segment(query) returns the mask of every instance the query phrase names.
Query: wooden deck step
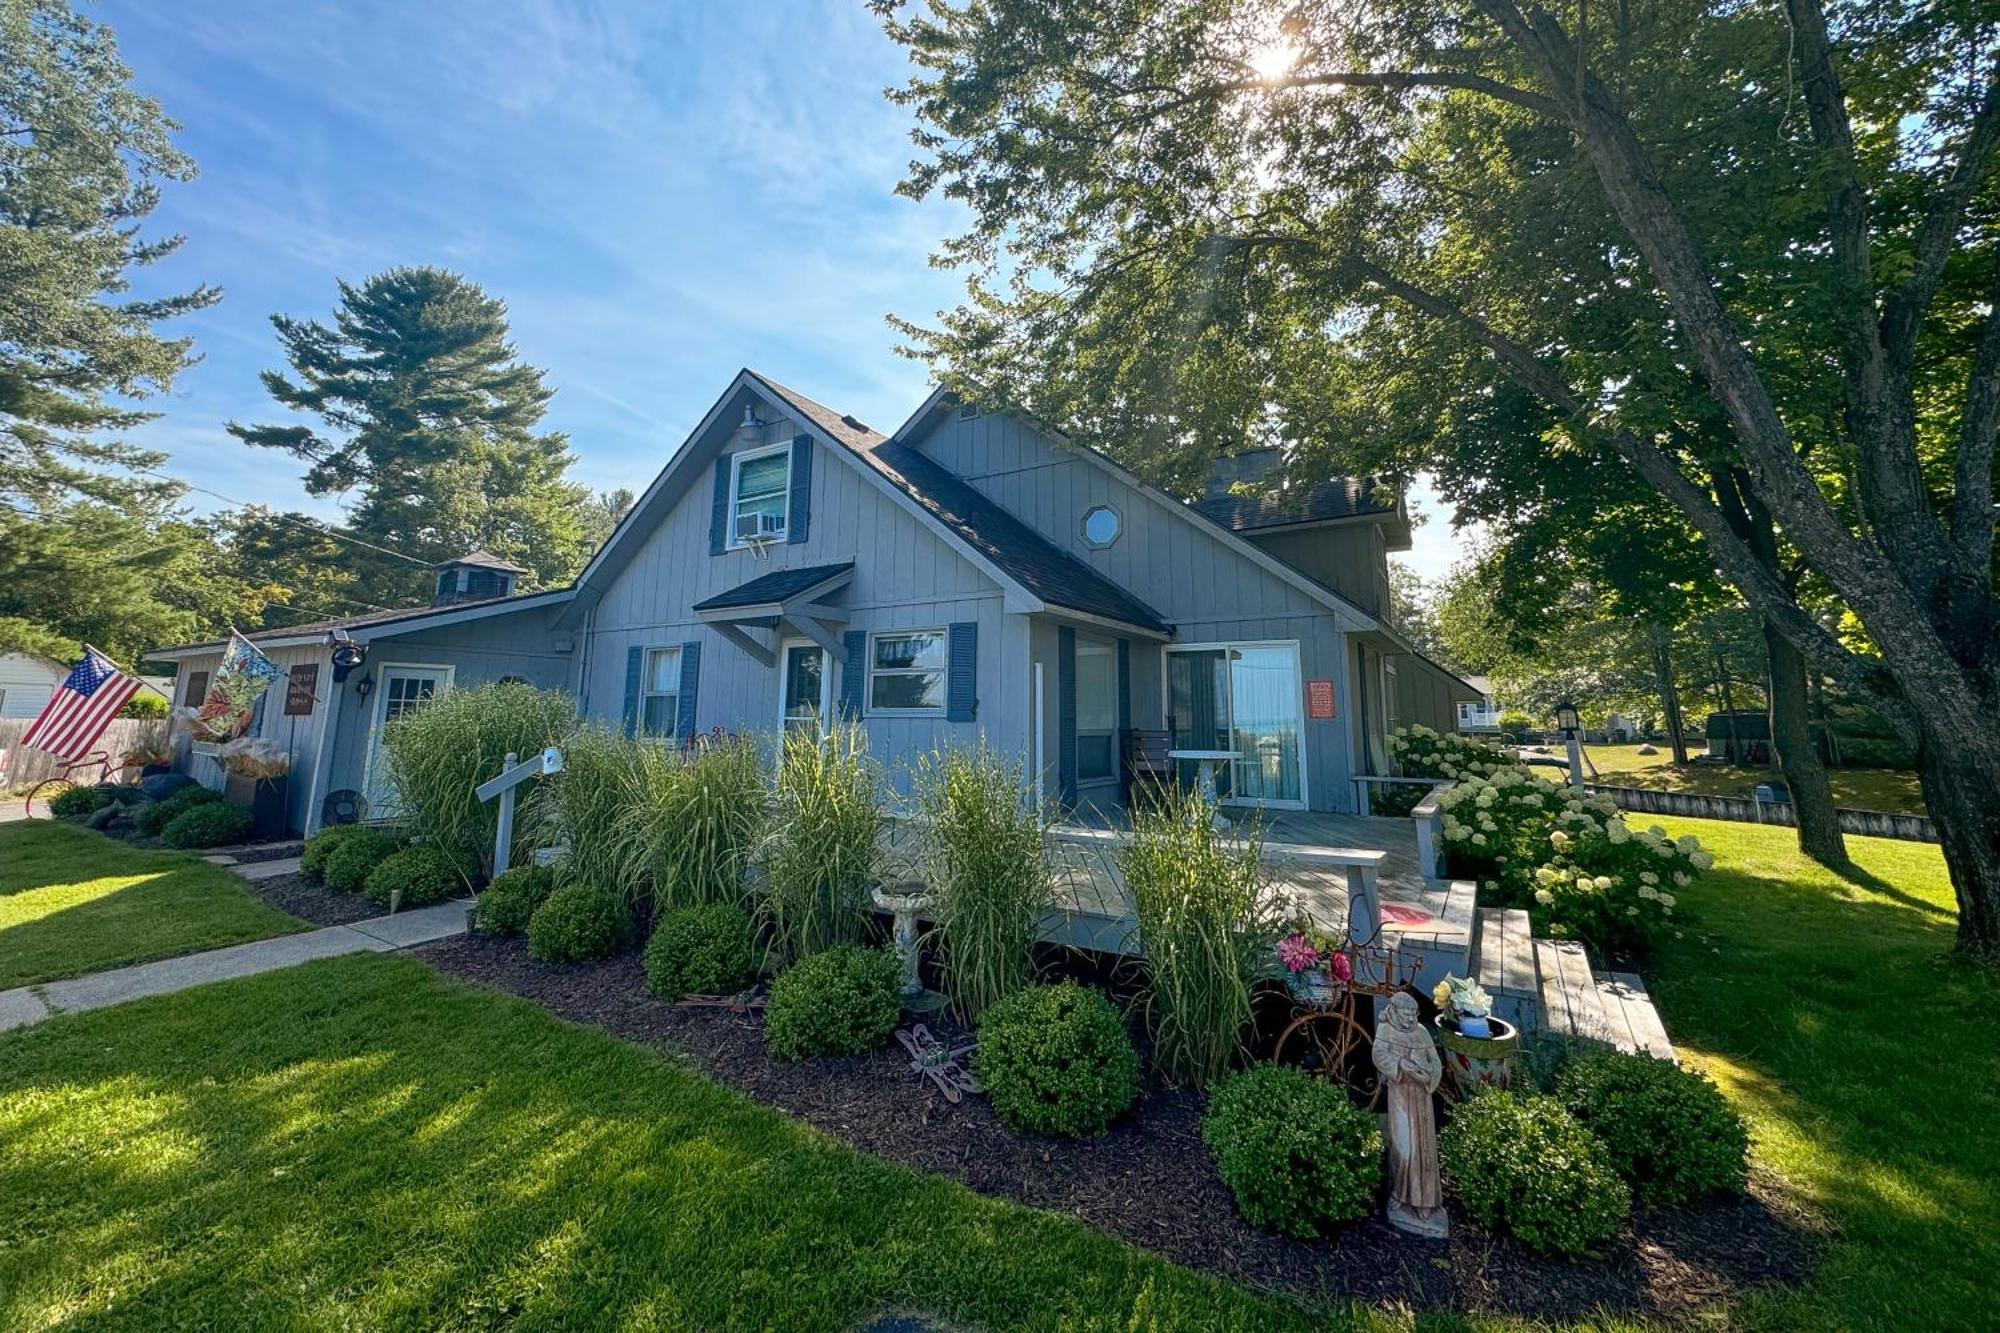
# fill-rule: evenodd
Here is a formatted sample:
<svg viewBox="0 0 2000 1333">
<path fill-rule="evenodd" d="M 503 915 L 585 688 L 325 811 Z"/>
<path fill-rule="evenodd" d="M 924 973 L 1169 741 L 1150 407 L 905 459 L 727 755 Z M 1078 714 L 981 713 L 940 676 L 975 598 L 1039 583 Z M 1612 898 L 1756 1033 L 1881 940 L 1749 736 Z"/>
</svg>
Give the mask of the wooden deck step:
<svg viewBox="0 0 2000 1333">
<path fill-rule="evenodd" d="M 1477 913 L 1478 928 L 1472 971 L 1483 988 L 1492 996 L 1497 1015 L 1521 1028 L 1533 1025 L 1540 1002 L 1540 986 L 1529 913 L 1521 909 L 1480 908 Z"/>
<path fill-rule="evenodd" d="M 1678 1063 L 1678 1059 L 1658 1013 L 1638 975 L 1624 972 L 1613 972 L 1598 978 L 1597 985 L 1606 1017 L 1613 1027 L 1615 1044 L 1621 1049 Z"/>
<path fill-rule="evenodd" d="M 1614 1029 L 1605 1014 L 1603 1000 L 1582 945 L 1575 941 L 1536 940 L 1535 952 L 1540 979 L 1543 1031 L 1554 1036 L 1615 1045 Z"/>
</svg>

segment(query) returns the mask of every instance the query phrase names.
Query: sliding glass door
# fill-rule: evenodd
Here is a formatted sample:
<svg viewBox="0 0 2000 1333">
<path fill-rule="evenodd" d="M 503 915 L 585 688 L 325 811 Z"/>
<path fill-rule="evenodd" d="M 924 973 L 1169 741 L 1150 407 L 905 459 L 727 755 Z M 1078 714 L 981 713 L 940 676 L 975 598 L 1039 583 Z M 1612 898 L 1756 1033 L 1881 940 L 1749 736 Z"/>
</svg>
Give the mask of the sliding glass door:
<svg viewBox="0 0 2000 1333">
<path fill-rule="evenodd" d="M 1217 768 L 1217 789 L 1222 798 L 1240 803 L 1303 806 L 1305 797 L 1302 756 L 1303 693 L 1298 647 L 1295 642 L 1204 645 L 1168 648 L 1166 655 L 1168 722 L 1174 749 L 1232 751 L 1236 757 Z"/>
</svg>

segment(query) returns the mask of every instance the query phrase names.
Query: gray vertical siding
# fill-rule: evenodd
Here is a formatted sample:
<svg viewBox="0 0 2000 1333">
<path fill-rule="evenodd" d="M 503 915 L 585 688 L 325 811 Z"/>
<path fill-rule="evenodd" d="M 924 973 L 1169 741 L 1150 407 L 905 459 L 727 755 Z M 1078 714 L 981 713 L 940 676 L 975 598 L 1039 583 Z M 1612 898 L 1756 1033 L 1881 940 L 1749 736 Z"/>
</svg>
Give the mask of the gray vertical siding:
<svg viewBox="0 0 2000 1333">
<path fill-rule="evenodd" d="M 912 443 L 1020 517 L 1047 538 L 1143 599 L 1175 627 L 1177 644 L 1222 641 L 1295 641 L 1299 645 L 1302 680 L 1333 680 L 1339 717 L 1305 722 L 1306 792 L 1312 809 L 1350 810 L 1353 755 L 1349 727 L 1352 687 L 1341 617 L 1316 598 L 1282 580 L 1200 522 L 1193 522 L 1008 414 L 982 414 L 969 420 L 948 417 Z M 1145 728 L 1164 726 L 1162 647 L 1136 639 L 1131 649 L 1132 725 Z M 1056 635 L 1037 625 L 1030 660 L 1044 663 L 1048 699 L 1043 740 L 1051 793 L 1055 790 Z M 1080 523 L 1087 509 L 1109 503 L 1121 513 L 1122 534 L 1112 546 L 1098 550 L 1083 542 Z"/>
<path fill-rule="evenodd" d="M 303 830 L 310 809 L 312 778 L 322 742 L 332 685 L 324 647 L 309 647 L 264 649 L 266 657 L 287 670 L 302 663 L 319 664 L 313 712 L 291 718 L 284 715 L 287 680 L 275 680 L 264 696 L 262 716 L 247 735 L 279 744 L 292 756 L 287 793 L 290 828 Z M 184 757 L 185 772 L 203 785 L 220 791 L 227 780 L 218 758 L 193 752 L 191 746 Z M 199 671 L 208 673 L 211 683 L 222 659 L 221 653 L 179 660 L 173 704 L 182 707 L 189 674 Z"/>
<path fill-rule="evenodd" d="M 1001 589 L 932 528 L 899 505 L 849 459 L 821 445 L 811 469 L 809 536 L 804 541 L 776 546 L 762 559 L 744 550 L 710 554 L 714 464 L 699 469 L 672 510 L 644 539 L 632 560 L 614 576 L 588 619 L 579 691 L 591 716 L 616 724 L 620 719 L 628 649 L 700 641 L 703 664 L 695 708 L 695 728 L 774 733 L 779 711 L 777 674 L 707 625 L 690 608 L 700 601 L 772 571 L 852 560 L 853 580 L 825 600 L 846 610 L 851 619 L 834 630 L 943 629 L 954 621 L 978 624 L 977 713 L 971 722 L 952 723 L 939 716 L 865 715 L 872 752 L 894 772 L 939 744 L 971 744 L 983 736 L 1014 754 L 1026 747 L 1029 699 L 1028 615 L 1005 611 Z M 803 430 L 778 405 L 766 403 L 763 442 L 791 439 Z M 832 697 L 839 699 L 846 665 L 834 653 Z M 758 447 L 731 437 L 724 451 Z"/>
</svg>

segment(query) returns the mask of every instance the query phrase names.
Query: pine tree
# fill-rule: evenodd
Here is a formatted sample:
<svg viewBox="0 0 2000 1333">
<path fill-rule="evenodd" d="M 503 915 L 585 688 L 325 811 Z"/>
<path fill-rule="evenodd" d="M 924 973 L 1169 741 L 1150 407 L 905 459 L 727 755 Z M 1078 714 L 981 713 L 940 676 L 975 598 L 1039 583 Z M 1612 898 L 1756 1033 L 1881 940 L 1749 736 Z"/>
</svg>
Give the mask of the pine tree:
<svg viewBox="0 0 2000 1333">
<path fill-rule="evenodd" d="M 272 316 L 293 375 L 267 371 L 261 378 L 278 405 L 317 418 L 318 424 L 228 425 L 232 434 L 252 445 L 282 449 L 308 462 L 304 485 L 314 495 L 359 491 L 346 531 L 370 543 L 430 563 L 480 548 L 528 567 L 533 585 L 560 584 L 572 576 L 585 558 L 587 489 L 564 479 L 572 459 L 562 433 L 537 431 L 553 392 L 509 342 L 506 306 L 460 275 L 432 267 L 406 267 L 372 277 L 358 286 L 342 282 L 333 323 Z M 350 547 L 344 556 L 359 574 L 360 597 L 390 605 L 422 601 L 430 591 L 429 575 L 412 563 Z"/>
</svg>

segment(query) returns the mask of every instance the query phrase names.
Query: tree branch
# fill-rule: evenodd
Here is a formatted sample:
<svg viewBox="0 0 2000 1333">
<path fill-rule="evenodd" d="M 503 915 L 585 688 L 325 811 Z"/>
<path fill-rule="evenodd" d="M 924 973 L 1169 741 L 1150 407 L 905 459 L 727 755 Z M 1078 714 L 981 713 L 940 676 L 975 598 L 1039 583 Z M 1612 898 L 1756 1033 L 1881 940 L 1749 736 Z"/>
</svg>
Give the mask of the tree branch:
<svg viewBox="0 0 2000 1333">
<path fill-rule="evenodd" d="M 1957 442 L 1952 532 L 1959 577 L 1990 588 L 1994 538 L 1994 472 L 1996 432 L 2000 432 L 2000 256 L 1996 256 L 1994 274 L 1987 298 L 1991 307 L 1968 380 Z"/>
<path fill-rule="evenodd" d="M 1551 118 L 1564 119 L 1564 109 L 1551 98 L 1480 75 L 1456 71 L 1345 71 L 1294 75 L 1276 79 L 1246 78 L 1211 83 L 1158 103 L 1147 104 L 1142 110 L 1142 118 L 1152 120 L 1199 103 L 1219 101 L 1234 94 L 1257 91 L 1274 92 L 1298 88 L 1331 87 L 1364 88 L 1398 91 L 1435 87 L 1478 92 Z M 1161 90 L 1152 85 L 1114 91 L 1111 95 L 1121 100 Z"/>
<path fill-rule="evenodd" d="M 1913 360 L 1919 329 L 1934 296 L 1972 196 L 1990 169 L 2000 142 L 2000 65 L 1996 65 L 1946 184 L 1937 191 L 1918 230 L 1912 275 L 1886 295 L 1882 317 L 1883 341 L 1891 356 L 1906 368 Z"/>
</svg>

